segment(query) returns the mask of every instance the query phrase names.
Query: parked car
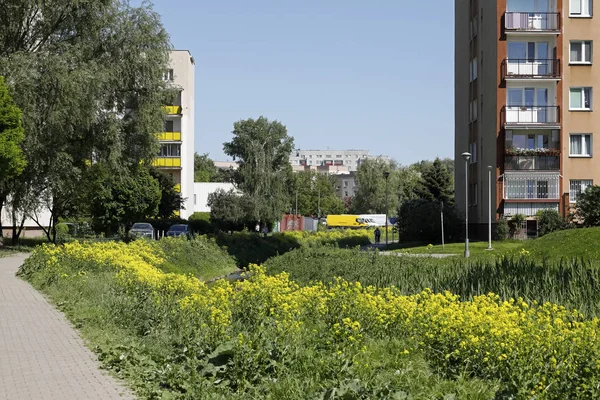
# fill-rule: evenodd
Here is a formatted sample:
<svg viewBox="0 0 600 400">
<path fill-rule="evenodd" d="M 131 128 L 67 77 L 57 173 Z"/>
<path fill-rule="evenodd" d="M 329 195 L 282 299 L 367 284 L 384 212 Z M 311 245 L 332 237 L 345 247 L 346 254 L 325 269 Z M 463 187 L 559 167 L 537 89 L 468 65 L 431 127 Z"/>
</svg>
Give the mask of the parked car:
<svg viewBox="0 0 600 400">
<path fill-rule="evenodd" d="M 186 224 L 177 224 L 172 226 L 171 226 L 168 232 L 167 233 L 167 237 L 180 237 L 184 236 L 190 238 L 192 235 L 191 231 L 189 230 L 189 226 Z"/>
<path fill-rule="evenodd" d="M 152 225 L 148 223 L 134 223 L 131 229 L 130 230 L 130 234 L 137 237 L 143 237 L 153 239 L 154 237 L 154 229 Z"/>
</svg>

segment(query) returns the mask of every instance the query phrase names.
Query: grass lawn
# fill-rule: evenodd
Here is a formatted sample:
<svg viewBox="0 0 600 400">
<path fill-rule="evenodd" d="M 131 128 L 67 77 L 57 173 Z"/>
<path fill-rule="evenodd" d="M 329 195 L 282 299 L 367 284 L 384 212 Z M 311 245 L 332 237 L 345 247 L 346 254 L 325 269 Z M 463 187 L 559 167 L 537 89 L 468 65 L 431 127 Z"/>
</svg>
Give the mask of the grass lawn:
<svg viewBox="0 0 600 400">
<path fill-rule="evenodd" d="M 488 242 L 470 242 L 469 245 L 471 256 L 486 256 L 504 254 L 508 252 L 517 251 L 525 247 L 527 242 L 510 240 L 512 241 L 496 241 L 492 242 L 492 246 L 493 250 L 487 250 L 488 246 Z M 462 255 L 464 254 L 465 246 L 464 241 L 459 243 L 450 243 L 442 247 L 442 245 L 424 246 L 412 247 L 395 250 L 393 251 L 411 254 L 451 254 Z"/>
</svg>

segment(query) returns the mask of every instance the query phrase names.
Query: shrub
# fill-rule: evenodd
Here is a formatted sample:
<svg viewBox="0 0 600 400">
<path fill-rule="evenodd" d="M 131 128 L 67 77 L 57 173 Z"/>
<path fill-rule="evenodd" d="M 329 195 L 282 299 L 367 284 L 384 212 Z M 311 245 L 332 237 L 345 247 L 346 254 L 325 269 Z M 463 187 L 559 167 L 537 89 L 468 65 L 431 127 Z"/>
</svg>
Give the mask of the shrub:
<svg viewBox="0 0 600 400">
<path fill-rule="evenodd" d="M 543 236 L 554 231 L 561 230 L 566 228 L 566 222 L 558 212 L 554 210 L 540 210 L 537 214 L 538 236 Z"/>
<path fill-rule="evenodd" d="M 195 233 L 200 234 L 204 234 L 213 233 L 214 229 L 211 223 L 210 218 L 210 212 L 194 212 L 189 218 L 189 222 L 190 230 Z"/>
<path fill-rule="evenodd" d="M 595 185 L 589 187 L 583 192 L 578 195 L 576 205 L 576 209 L 574 215 L 576 219 L 583 222 L 583 225 L 587 227 L 600 226 L 600 186 Z"/>
<path fill-rule="evenodd" d="M 496 240 L 505 240 L 509 239 L 510 235 L 510 228 L 508 222 L 505 218 L 500 218 L 497 222 L 496 226 L 496 230 L 495 234 Z"/>
</svg>

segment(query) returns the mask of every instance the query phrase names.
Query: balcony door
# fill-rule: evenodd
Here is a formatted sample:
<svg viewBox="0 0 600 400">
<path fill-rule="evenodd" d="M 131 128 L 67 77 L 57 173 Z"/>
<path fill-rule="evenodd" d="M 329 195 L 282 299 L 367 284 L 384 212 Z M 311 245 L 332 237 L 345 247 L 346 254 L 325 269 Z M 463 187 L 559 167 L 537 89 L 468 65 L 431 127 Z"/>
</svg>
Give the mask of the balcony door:
<svg viewBox="0 0 600 400">
<path fill-rule="evenodd" d="M 549 122 L 548 105 L 548 89 L 544 88 L 509 88 L 507 91 L 508 95 L 507 102 L 507 122 L 518 123 L 544 123 Z"/>
<path fill-rule="evenodd" d="M 549 58 L 549 42 L 508 42 L 508 75 L 527 76 L 547 76 L 552 70 L 552 62 Z"/>
</svg>

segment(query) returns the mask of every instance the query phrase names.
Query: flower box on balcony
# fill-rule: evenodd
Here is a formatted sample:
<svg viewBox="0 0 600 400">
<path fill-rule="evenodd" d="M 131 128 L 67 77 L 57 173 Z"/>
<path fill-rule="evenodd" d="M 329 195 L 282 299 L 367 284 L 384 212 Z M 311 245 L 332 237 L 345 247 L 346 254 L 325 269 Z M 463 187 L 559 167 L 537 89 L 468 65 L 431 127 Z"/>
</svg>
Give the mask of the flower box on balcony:
<svg viewBox="0 0 600 400">
<path fill-rule="evenodd" d="M 547 148 L 529 149 L 516 148 L 512 148 L 506 148 L 505 154 L 509 156 L 520 156 L 518 155 L 527 156 L 560 156 L 560 149 L 545 149 Z"/>
</svg>

